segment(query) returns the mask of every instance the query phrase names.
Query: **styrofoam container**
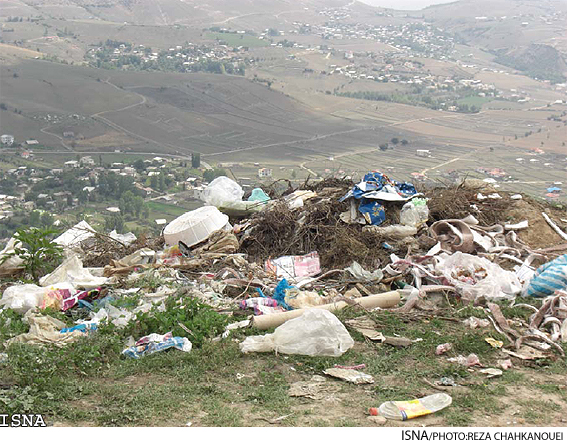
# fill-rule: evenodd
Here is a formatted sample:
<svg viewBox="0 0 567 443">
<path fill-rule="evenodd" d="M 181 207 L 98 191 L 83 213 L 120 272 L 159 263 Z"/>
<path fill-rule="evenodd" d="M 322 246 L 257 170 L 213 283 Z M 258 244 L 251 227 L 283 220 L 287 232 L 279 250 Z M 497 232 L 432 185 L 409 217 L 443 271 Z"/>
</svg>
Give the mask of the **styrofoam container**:
<svg viewBox="0 0 567 443">
<path fill-rule="evenodd" d="M 163 231 L 165 243 L 169 246 L 177 245 L 179 241 L 183 241 L 187 246 L 192 246 L 205 240 L 214 232 L 224 227 L 229 222 L 229 217 L 221 212 L 215 206 L 205 206 L 189 212 L 188 212 L 177 218 L 167 225 Z"/>
</svg>

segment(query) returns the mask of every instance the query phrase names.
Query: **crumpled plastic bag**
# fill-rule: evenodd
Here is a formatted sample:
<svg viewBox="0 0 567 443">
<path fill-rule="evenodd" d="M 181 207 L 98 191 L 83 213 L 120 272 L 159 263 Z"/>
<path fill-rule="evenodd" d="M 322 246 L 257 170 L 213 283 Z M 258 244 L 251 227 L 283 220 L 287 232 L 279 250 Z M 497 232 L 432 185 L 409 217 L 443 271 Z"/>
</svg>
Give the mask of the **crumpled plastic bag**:
<svg viewBox="0 0 567 443">
<path fill-rule="evenodd" d="M 25 284 L 23 285 L 15 285 L 7 288 L 4 292 L 2 298 L 0 301 L 0 307 L 9 308 L 20 314 L 24 314 L 28 311 L 39 306 L 43 303 L 44 296 L 46 292 L 45 288 L 32 284 Z"/>
<path fill-rule="evenodd" d="M 342 355 L 353 346 L 354 342 L 345 327 L 334 314 L 326 310 L 320 309 L 310 309 L 299 317 L 288 321 L 275 329 L 274 333 L 261 336 L 249 336 L 240 344 L 240 348 L 243 353 L 254 352 L 267 352 L 276 351 L 276 353 L 293 354 L 312 356 L 330 356 L 337 357 Z"/>
<path fill-rule="evenodd" d="M 203 190 L 202 195 L 204 201 L 209 205 L 220 207 L 234 202 L 241 201 L 244 195 L 244 192 L 239 184 L 224 175 L 215 179 Z"/>
<path fill-rule="evenodd" d="M 109 233 L 109 237 L 122 243 L 126 246 L 130 245 L 137 240 L 137 239 L 136 235 L 131 232 L 129 232 L 125 234 L 120 234 L 115 230 L 113 230 L 113 231 Z"/>
<path fill-rule="evenodd" d="M 456 252 L 451 255 L 444 253 L 437 256 L 436 261 L 435 270 L 443 275 L 449 284 L 455 287 L 461 294 L 465 301 L 473 301 L 477 298 L 483 296 L 489 300 L 514 299 L 516 295 L 520 293 L 522 286 L 518 278 L 515 273 L 503 269 L 498 265 L 484 258 L 460 252 Z"/>
<path fill-rule="evenodd" d="M 63 282 L 47 287 L 41 287 L 34 284 L 15 285 L 10 287 L 5 290 L 0 301 L 0 307 L 9 308 L 21 314 L 24 314 L 32 309 L 37 308 L 53 307 L 57 309 L 60 307 L 60 303 L 65 296 L 69 296 L 77 292 L 73 285 L 67 282 Z"/>
<path fill-rule="evenodd" d="M 16 255 L 7 258 L 3 263 L 2 260 L 7 254 L 14 253 L 14 248 L 19 245 L 21 245 L 13 236 L 8 242 L 6 246 L 0 253 L 0 275 L 11 275 L 24 268 L 24 260 L 20 257 Z"/>
<path fill-rule="evenodd" d="M 418 228 L 428 221 L 429 215 L 429 211 L 426 200 L 421 198 L 416 198 L 403 205 L 400 215 L 400 223 L 403 225 L 410 226 Z"/>
</svg>

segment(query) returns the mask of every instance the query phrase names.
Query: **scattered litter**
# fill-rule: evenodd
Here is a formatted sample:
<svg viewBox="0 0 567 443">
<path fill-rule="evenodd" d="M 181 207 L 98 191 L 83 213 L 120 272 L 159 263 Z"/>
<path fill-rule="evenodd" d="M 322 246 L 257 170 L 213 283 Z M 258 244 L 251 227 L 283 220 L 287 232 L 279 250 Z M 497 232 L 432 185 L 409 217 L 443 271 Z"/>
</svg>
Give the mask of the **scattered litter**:
<svg viewBox="0 0 567 443">
<path fill-rule="evenodd" d="M 453 362 L 454 362 L 467 367 L 480 366 L 482 366 L 478 357 L 476 354 L 471 354 L 467 357 L 460 355 L 456 357 L 450 358 L 446 361 Z"/>
<path fill-rule="evenodd" d="M 365 337 L 373 341 L 384 342 L 385 338 L 383 334 L 375 329 L 375 322 L 371 319 L 367 317 L 359 317 L 359 318 L 348 320 L 345 323 L 350 327 L 354 329 Z"/>
<path fill-rule="evenodd" d="M 490 324 L 489 320 L 477 318 L 477 317 L 472 316 L 467 319 L 463 321 L 463 324 L 467 326 L 471 329 L 484 328 L 490 326 Z"/>
<path fill-rule="evenodd" d="M 375 416 L 379 414 L 387 419 L 403 421 L 430 414 L 437 412 L 451 405 L 452 399 L 448 394 L 442 393 L 437 393 L 419 399 L 407 401 L 389 401 L 381 404 L 379 408 L 370 408 L 370 415 Z"/>
<path fill-rule="evenodd" d="M 397 337 L 385 336 L 384 339 L 383 343 L 386 344 L 396 347 L 407 347 L 411 345 L 413 341 L 409 339 L 404 337 Z"/>
<path fill-rule="evenodd" d="M 60 236 L 53 240 L 53 243 L 55 243 L 66 248 L 75 248 L 79 246 L 84 241 L 90 238 L 95 236 L 96 232 L 87 222 L 83 220 L 75 225 L 74 227 L 66 231 Z"/>
<path fill-rule="evenodd" d="M 457 385 L 454 379 L 450 377 L 442 377 L 438 382 L 437 384 L 440 386 L 457 386 Z"/>
<path fill-rule="evenodd" d="M 466 301 L 472 301 L 481 296 L 489 300 L 508 299 L 513 299 L 521 290 L 521 285 L 515 273 L 506 270 L 484 258 L 460 252 L 456 252 L 452 255 L 442 254 L 436 257 L 437 262 L 436 266 L 436 270 L 442 274 L 450 284 L 456 287 Z"/>
<path fill-rule="evenodd" d="M 348 271 L 355 279 L 368 282 L 380 282 L 383 278 L 383 273 L 380 269 L 370 272 L 364 269 L 358 262 L 354 261 L 349 267 L 344 270 Z"/>
<path fill-rule="evenodd" d="M 540 351 L 527 346 L 524 346 L 519 349 L 515 351 L 513 351 L 506 349 L 502 349 L 502 352 L 514 357 L 518 358 L 522 360 L 533 360 L 546 358 L 546 355 Z"/>
<path fill-rule="evenodd" d="M 171 331 L 166 334 L 162 335 L 154 333 L 143 337 L 136 341 L 135 345 L 128 348 L 121 353 L 126 356 L 138 359 L 144 356 L 163 351 L 170 348 L 174 348 L 186 352 L 190 352 L 192 348 L 192 344 L 186 337 L 173 337 Z"/>
<path fill-rule="evenodd" d="M 512 366 L 512 361 L 509 359 L 505 359 L 507 360 L 498 360 L 497 362 L 500 367 L 504 370 L 506 370 L 510 369 L 513 365 Z"/>
<path fill-rule="evenodd" d="M 420 198 L 414 198 L 403 206 L 400 213 L 400 223 L 403 225 L 419 228 L 428 221 L 429 217 L 429 211 L 426 199 Z"/>
<path fill-rule="evenodd" d="M 482 369 L 481 368 L 480 373 L 488 375 L 487 376 L 487 378 L 492 378 L 500 376 L 503 374 L 502 370 L 494 368 L 485 368 L 487 369 Z"/>
<path fill-rule="evenodd" d="M 332 394 L 336 392 L 339 388 L 336 386 L 327 382 L 326 378 L 316 375 L 311 378 L 311 381 L 301 381 L 292 383 L 288 391 L 288 395 L 291 397 L 300 397 L 309 398 L 315 400 L 329 400 L 335 398 Z"/>
<path fill-rule="evenodd" d="M 108 278 L 104 277 L 95 277 L 89 270 L 84 268 L 81 260 L 75 254 L 73 256 L 64 261 L 61 265 L 50 274 L 45 276 L 40 279 L 40 285 L 44 287 L 54 286 L 66 283 L 71 284 L 74 288 L 93 289 L 104 285 L 108 282 Z"/>
<path fill-rule="evenodd" d="M 356 384 L 370 384 L 374 383 L 374 378 L 368 374 L 352 369 L 346 369 L 334 367 L 322 371 L 327 375 L 347 381 Z"/>
<path fill-rule="evenodd" d="M 496 349 L 503 348 L 501 347 L 505 344 L 501 341 L 490 337 L 488 337 L 484 339 L 489 345 Z"/>
<path fill-rule="evenodd" d="M 450 343 L 444 343 L 446 344 L 441 344 L 436 347 L 435 355 L 442 355 L 444 354 L 452 349 L 452 344 Z"/>
</svg>

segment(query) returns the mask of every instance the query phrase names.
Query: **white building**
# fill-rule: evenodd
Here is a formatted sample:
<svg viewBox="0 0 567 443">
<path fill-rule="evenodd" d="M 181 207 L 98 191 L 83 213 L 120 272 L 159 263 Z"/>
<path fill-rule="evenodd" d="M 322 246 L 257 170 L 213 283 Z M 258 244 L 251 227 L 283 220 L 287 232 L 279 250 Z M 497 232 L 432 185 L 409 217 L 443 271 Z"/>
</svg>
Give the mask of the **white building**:
<svg viewBox="0 0 567 443">
<path fill-rule="evenodd" d="M 4 145 L 8 146 L 12 146 L 14 142 L 14 136 L 6 134 L 0 136 L 0 142 Z"/>
<path fill-rule="evenodd" d="M 261 178 L 267 178 L 272 176 L 272 169 L 265 168 L 262 168 L 258 169 L 258 177 Z"/>
</svg>

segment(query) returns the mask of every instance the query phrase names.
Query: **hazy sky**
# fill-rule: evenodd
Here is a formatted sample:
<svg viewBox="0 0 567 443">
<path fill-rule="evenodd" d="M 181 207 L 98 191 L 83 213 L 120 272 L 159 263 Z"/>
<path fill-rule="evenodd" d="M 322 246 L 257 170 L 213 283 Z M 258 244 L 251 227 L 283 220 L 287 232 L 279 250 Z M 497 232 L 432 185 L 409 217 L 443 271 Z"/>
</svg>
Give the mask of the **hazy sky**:
<svg viewBox="0 0 567 443">
<path fill-rule="evenodd" d="M 361 2 L 369 4 L 375 6 L 384 7 L 403 10 L 416 10 L 424 8 L 433 4 L 448 3 L 456 1 L 454 0 L 360 0 Z"/>
</svg>

